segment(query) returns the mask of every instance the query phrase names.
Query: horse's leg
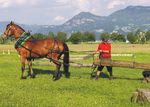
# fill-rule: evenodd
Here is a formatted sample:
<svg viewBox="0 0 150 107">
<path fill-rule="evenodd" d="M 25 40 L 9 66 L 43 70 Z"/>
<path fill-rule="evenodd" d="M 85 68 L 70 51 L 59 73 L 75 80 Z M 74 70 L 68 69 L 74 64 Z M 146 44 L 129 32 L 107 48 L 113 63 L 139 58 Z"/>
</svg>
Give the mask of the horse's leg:
<svg viewBox="0 0 150 107">
<path fill-rule="evenodd" d="M 53 78 L 54 81 L 59 79 L 61 76 L 60 70 L 61 64 L 58 62 L 54 61 L 55 65 L 56 65 L 56 69 L 54 73 Z"/>
<path fill-rule="evenodd" d="M 25 66 L 26 58 L 21 56 L 20 58 L 21 62 L 21 68 L 22 72 L 21 79 L 26 79 L 25 72 Z"/>
<path fill-rule="evenodd" d="M 28 60 L 29 73 L 30 78 L 35 78 L 35 76 L 33 72 L 32 65 L 32 60 Z"/>
</svg>

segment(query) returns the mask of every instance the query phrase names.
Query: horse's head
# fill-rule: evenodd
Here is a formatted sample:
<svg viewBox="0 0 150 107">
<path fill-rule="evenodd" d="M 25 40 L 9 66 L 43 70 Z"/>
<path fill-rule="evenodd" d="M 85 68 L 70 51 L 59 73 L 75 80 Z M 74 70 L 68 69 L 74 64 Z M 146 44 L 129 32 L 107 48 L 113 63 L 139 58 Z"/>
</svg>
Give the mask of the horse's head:
<svg viewBox="0 0 150 107">
<path fill-rule="evenodd" d="M 7 25 L 5 30 L 2 36 L 2 38 L 7 38 L 13 35 L 14 33 L 14 29 L 13 25 L 14 23 L 12 21 L 11 23 Z"/>
<path fill-rule="evenodd" d="M 5 38 L 3 39 L 10 37 L 14 35 L 16 39 L 17 38 L 21 35 L 22 32 L 23 34 L 24 30 L 13 22 L 9 22 L 11 23 L 6 26 L 6 30 L 4 32 L 2 36 L 2 38 Z"/>
</svg>

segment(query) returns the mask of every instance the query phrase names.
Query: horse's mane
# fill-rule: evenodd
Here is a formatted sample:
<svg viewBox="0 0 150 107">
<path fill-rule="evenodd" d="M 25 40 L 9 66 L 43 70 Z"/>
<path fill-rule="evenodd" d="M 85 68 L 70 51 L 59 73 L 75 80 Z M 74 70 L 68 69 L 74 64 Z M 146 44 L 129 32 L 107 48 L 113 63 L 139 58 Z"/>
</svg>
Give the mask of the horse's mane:
<svg viewBox="0 0 150 107">
<path fill-rule="evenodd" d="M 13 24 L 22 30 L 25 31 L 23 28 L 16 24 Z"/>
<path fill-rule="evenodd" d="M 23 28 L 18 25 L 13 23 L 13 25 L 24 31 L 25 31 Z M 9 25 L 10 25 L 12 24 L 8 24 L 7 27 L 8 29 Z"/>
</svg>

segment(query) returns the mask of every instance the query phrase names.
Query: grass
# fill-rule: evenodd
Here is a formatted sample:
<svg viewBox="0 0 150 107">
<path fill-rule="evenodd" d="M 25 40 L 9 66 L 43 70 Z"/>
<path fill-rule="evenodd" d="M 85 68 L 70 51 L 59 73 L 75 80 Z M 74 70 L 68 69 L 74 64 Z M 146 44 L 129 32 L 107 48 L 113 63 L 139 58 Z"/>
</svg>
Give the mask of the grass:
<svg viewBox="0 0 150 107">
<path fill-rule="evenodd" d="M 141 74 L 142 70 L 138 69 L 118 68 L 113 68 L 115 79 L 110 82 L 107 77 L 101 78 L 97 81 L 90 78 L 91 68 L 75 68 L 71 67 L 70 69 L 71 75 L 71 79 L 66 79 L 64 76 L 59 80 L 55 82 L 51 80 L 53 71 L 55 70 L 55 66 L 45 66 L 35 65 L 33 66 L 35 74 L 36 74 L 36 78 L 34 79 L 27 78 L 26 80 L 21 80 L 20 77 L 21 73 L 20 62 L 16 52 L 14 52 L 9 55 L 0 53 L 0 107 L 57 107 L 111 107 L 149 107 L 150 104 L 142 104 L 144 105 L 139 104 L 131 103 L 130 99 L 134 91 L 138 88 L 150 88 L 150 85 L 145 83 L 141 82 L 143 78 Z M 135 60 L 150 63 L 150 55 L 147 51 L 142 53 L 140 49 L 139 51 L 134 53 L 137 55 Z M 133 60 L 132 57 L 113 57 L 113 59 L 118 59 Z M 92 61 L 87 59 L 86 62 L 89 63 Z M 108 74 L 105 68 L 103 71 Z M 34 60 L 37 61 L 43 61 L 41 60 Z M 120 52 L 124 49 L 120 49 L 122 50 L 118 52 Z M 117 53 L 118 49 L 115 53 Z M 25 70 L 28 71 L 28 69 Z M 80 61 L 83 62 L 85 61 Z"/>
</svg>

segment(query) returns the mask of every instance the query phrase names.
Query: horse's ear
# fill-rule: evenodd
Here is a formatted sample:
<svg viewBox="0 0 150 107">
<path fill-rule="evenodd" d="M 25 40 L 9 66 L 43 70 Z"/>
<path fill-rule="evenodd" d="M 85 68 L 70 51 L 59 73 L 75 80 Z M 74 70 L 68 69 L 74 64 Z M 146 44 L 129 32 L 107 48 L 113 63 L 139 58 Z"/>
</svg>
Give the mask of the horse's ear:
<svg viewBox="0 0 150 107">
<path fill-rule="evenodd" d="M 12 20 L 10 23 L 11 25 L 15 23 L 13 22 Z"/>
</svg>

